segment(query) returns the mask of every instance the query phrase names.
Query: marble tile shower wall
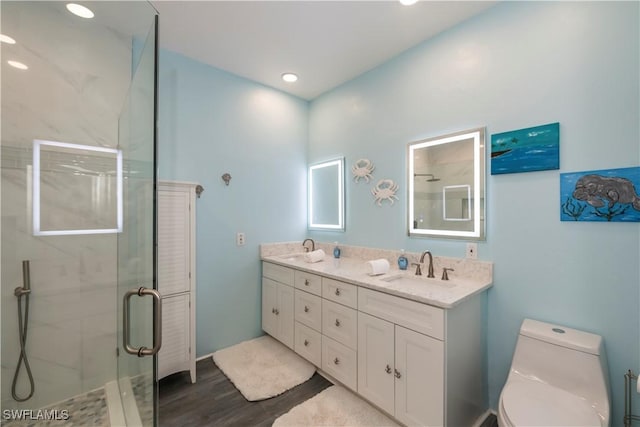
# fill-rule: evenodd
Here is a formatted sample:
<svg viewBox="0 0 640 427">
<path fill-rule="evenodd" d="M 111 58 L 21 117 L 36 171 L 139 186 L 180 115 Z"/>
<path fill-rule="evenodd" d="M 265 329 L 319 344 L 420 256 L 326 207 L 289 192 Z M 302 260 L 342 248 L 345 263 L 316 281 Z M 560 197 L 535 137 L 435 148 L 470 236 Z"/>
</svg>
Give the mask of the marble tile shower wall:
<svg viewBox="0 0 640 427">
<path fill-rule="evenodd" d="M 117 146 L 118 117 L 131 77 L 131 40 L 111 28 L 87 25 L 75 19 L 57 2 L 2 2 L 2 33 L 11 34 L 18 42 L 22 61 L 30 65 L 28 72 L 2 68 L 2 153 L 2 214 L 1 323 L 2 327 L 1 364 L 1 404 L 3 409 L 16 408 L 30 409 L 44 407 L 99 387 L 116 378 L 116 316 L 117 244 L 116 235 L 33 236 L 31 228 L 31 194 L 30 169 L 33 139 L 41 139 L 111 147 Z M 35 394 L 29 401 L 19 404 L 11 398 L 11 383 L 19 354 L 17 300 L 13 293 L 14 288 L 22 284 L 21 262 L 26 259 L 31 261 L 32 294 L 30 300 L 27 352 L 34 376 Z M 67 205 L 50 207 L 49 214 L 63 217 L 72 222 L 80 206 Z M 19 377 L 18 395 L 26 395 L 28 381 L 23 368 Z M 68 191 L 66 184 L 59 191 Z"/>
</svg>

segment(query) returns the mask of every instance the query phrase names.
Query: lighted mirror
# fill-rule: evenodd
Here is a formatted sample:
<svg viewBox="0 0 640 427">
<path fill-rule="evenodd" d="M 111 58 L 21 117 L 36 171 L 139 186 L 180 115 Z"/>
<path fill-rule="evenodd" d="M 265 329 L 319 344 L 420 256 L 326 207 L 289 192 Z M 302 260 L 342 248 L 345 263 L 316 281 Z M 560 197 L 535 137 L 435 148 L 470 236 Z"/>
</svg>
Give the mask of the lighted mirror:
<svg viewBox="0 0 640 427">
<path fill-rule="evenodd" d="M 122 194 L 122 181 L 123 163 L 121 150 L 116 149 L 51 141 L 33 140 L 33 178 L 32 190 L 33 234 L 37 236 L 116 233 L 122 231 L 123 221 Z"/>
<path fill-rule="evenodd" d="M 410 236 L 425 236 L 474 240 L 483 240 L 485 236 L 485 187 L 484 183 L 485 169 L 485 130 L 481 128 L 413 142 L 408 145 L 408 231 Z"/>
<path fill-rule="evenodd" d="M 308 175 L 308 225 L 309 229 L 321 230 L 344 230 L 344 158 L 340 158 L 333 160 L 319 163 L 309 166 Z"/>
</svg>

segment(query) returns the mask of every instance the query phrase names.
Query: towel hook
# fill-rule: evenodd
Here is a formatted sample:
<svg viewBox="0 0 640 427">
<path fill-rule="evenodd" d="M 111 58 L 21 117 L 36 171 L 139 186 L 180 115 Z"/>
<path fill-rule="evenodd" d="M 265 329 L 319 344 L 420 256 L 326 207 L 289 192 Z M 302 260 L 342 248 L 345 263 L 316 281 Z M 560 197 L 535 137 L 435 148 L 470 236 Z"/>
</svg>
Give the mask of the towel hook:
<svg viewBox="0 0 640 427">
<path fill-rule="evenodd" d="M 228 173 L 224 173 L 221 178 L 222 178 L 226 185 L 228 186 L 231 179 L 231 175 Z"/>
<path fill-rule="evenodd" d="M 202 186 L 198 184 L 195 188 L 195 191 L 198 198 L 200 198 L 202 193 L 204 190 L 203 186 Z"/>
</svg>

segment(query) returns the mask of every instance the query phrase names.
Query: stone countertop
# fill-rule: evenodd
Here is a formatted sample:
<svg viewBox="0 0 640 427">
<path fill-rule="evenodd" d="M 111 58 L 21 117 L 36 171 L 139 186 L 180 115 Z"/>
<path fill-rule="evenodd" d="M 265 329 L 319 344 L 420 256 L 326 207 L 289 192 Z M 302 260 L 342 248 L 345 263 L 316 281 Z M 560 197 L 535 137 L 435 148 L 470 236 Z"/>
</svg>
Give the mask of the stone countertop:
<svg viewBox="0 0 640 427">
<path fill-rule="evenodd" d="M 392 264 L 390 270 L 385 274 L 374 276 L 369 275 L 366 261 L 377 258 L 366 258 L 342 256 L 338 260 L 327 254 L 321 262 L 309 263 L 304 260 L 304 253 L 298 252 L 262 251 L 262 260 L 269 262 L 338 280 L 389 294 L 443 308 L 449 309 L 492 286 L 492 263 L 480 261 L 451 258 L 434 258 L 434 266 L 454 267 L 459 274 L 451 271 L 449 281 L 440 280 L 442 272 L 440 267 L 435 271 L 436 279 L 426 279 L 426 265 L 423 269 L 423 276 L 415 276 L 413 267 L 406 270 L 400 270 Z M 281 252 L 275 256 L 273 252 Z"/>
</svg>

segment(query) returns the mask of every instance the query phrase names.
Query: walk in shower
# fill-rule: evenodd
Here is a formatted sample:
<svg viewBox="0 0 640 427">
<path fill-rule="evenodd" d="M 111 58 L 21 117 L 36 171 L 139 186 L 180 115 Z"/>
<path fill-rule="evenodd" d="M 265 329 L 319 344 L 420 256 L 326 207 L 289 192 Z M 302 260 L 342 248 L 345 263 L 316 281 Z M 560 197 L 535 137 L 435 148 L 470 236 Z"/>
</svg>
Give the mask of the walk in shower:
<svg viewBox="0 0 640 427">
<path fill-rule="evenodd" d="M 1 216 L 1 339 L 0 356 L 1 368 L 0 419 L 2 426 L 36 425 L 41 421 L 46 425 L 156 425 L 157 390 L 154 375 L 154 358 L 128 354 L 126 348 L 145 346 L 140 355 L 150 353 L 154 345 L 153 331 L 158 322 L 160 305 L 144 295 L 155 287 L 155 131 L 157 60 L 157 13 L 148 2 L 85 2 L 93 17 L 81 17 L 70 12 L 66 2 L 1 1 L 1 23 L 1 158 L 0 206 Z M 123 310 L 123 298 L 129 293 L 129 310 Z M 128 292 L 141 286 L 152 289 L 148 292 Z M 129 324 L 123 327 L 124 312 L 128 312 Z"/>
</svg>

